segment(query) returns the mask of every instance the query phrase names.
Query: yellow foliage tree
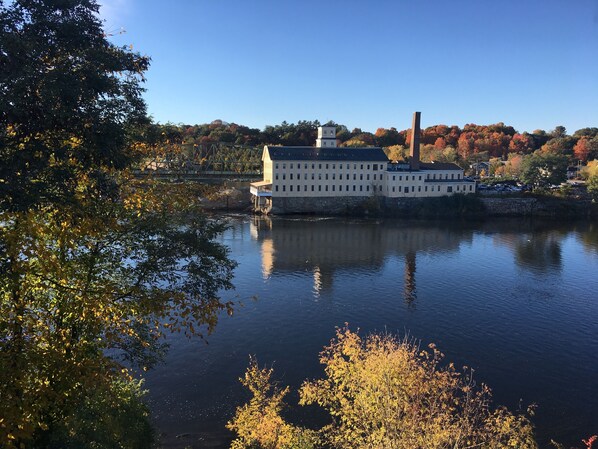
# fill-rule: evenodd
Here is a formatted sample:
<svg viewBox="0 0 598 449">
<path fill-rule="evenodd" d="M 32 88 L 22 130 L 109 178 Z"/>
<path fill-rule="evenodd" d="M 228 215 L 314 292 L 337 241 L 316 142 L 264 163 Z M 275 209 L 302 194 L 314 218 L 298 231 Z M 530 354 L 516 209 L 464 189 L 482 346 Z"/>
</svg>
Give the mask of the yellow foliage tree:
<svg viewBox="0 0 598 449">
<path fill-rule="evenodd" d="M 364 339 L 347 328 L 337 330 L 337 336 L 321 354 L 320 359 L 325 368 L 326 378 L 305 382 L 300 389 L 300 405 L 318 404 L 329 412 L 331 423 L 318 431 L 320 439 L 309 440 L 318 447 L 385 449 L 411 449 L 506 448 L 537 449 L 532 426 L 527 417 L 514 414 L 502 407 L 494 409 L 490 406 L 491 394 L 489 388 L 484 385 L 477 387 L 470 375 L 458 372 L 452 364 L 441 365 L 443 355 L 432 344 L 429 350 L 422 350 L 410 339 L 399 340 L 389 335 L 372 335 Z M 256 423 L 266 416 L 253 401 L 238 410 L 231 429 L 255 429 Z M 249 385 L 254 377 L 269 381 L 272 371 L 258 372 L 253 364 L 247 371 L 244 383 Z M 265 436 L 269 429 L 262 428 L 260 439 L 251 440 L 259 447 L 310 447 L 305 444 L 292 446 L 277 445 L 269 446 L 261 445 L 263 441 L 271 441 L 272 436 Z M 276 414 L 277 429 L 284 429 L 291 434 L 299 432 L 300 428 L 293 430 Z M 279 412 L 283 394 L 274 394 L 269 399 Z M 265 395 L 257 395 L 263 402 Z"/>
</svg>

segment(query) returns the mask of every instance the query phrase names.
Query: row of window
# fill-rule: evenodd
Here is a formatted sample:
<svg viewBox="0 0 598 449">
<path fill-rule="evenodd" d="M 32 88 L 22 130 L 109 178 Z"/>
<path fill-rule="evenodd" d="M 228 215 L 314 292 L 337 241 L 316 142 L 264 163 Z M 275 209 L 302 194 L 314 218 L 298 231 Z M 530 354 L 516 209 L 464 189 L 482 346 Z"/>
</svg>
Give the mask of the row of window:
<svg viewBox="0 0 598 449">
<path fill-rule="evenodd" d="M 301 179 L 301 173 L 296 173 L 296 179 L 299 180 Z M 324 172 L 324 179 L 327 180 L 329 179 L 329 174 Z M 336 179 L 336 173 L 331 173 L 331 179 L 334 180 Z M 343 174 L 342 173 L 338 174 L 338 180 L 343 180 Z M 286 180 L 286 174 L 282 172 L 282 180 Z M 293 181 L 293 173 L 289 173 L 289 179 Z M 311 179 L 315 181 L 315 173 L 311 173 Z M 322 173 L 318 173 L 318 180 L 322 180 Z M 345 179 L 350 181 L 350 175 L 346 173 Z M 308 179 L 308 174 L 304 173 L 303 179 L 306 180 Z M 363 180 L 365 175 L 361 174 L 359 176 L 359 180 Z M 357 180 L 357 174 L 353 173 L 353 180 Z M 373 173 L 373 181 L 377 180 L 377 175 Z M 379 174 L 379 180 L 382 181 L 383 179 L 383 174 Z M 275 176 L 275 180 L 279 180 L 279 175 L 278 172 Z M 370 174 L 366 174 L 366 180 L 370 180 Z"/>
<path fill-rule="evenodd" d="M 456 192 L 462 191 L 464 192 L 468 191 L 473 192 L 473 185 L 465 186 L 456 185 Z M 430 186 L 424 185 L 424 192 L 428 192 L 428 187 L 430 187 L 430 192 L 434 192 L 436 187 L 436 191 L 441 192 L 441 186 L 436 186 L 432 185 Z M 402 192 L 402 186 L 392 186 L 392 192 Z M 453 186 L 447 186 L 447 192 L 452 194 L 453 190 Z M 409 193 L 410 186 L 405 186 L 403 191 L 406 193 Z M 417 191 L 420 192 L 422 191 L 422 186 L 417 186 Z M 415 186 L 411 186 L 411 192 L 415 192 Z M 388 191 L 388 185 L 387 187 L 387 193 Z M 460 187 L 464 187 L 461 190 Z"/>
<path fill-rule="evenodd" d="M 374 170 L 383 169 L 383 164 L 361 164 L 354 163 L 352 168 L 356 171 L 359 164 L 361 170 L 363 170 L 365 165 L 367 170 L 373 169 Z M 334 171 L 336 168 L 336 163 L 329 164 L 329 163 L 321 164 L 323 163 L 318 163 L 318 169 L 322 169 L 324 165 L 326 170 L 331 167 Z M 301 169 L 301 163 L 289 163 L 289 168 L 293 169 L 295 165 L 297 169 Z M 303 168 L 307 170 L 309 163 L 303 163 Z M 316 163 L 311 163 L 311 169 L 316 169 Z M 286 169 L 286 162 L 281 164 L 283 170 Z M 279 170 L 279 163 L 275 163 L 275 168 Z M 343 169 L 343 163 L 339 163 L 339 169 Z M 350 169 L 350 163 L 346 163 L 346 169 Z"/>
<path fill-rule="evenodd" d="M 392 186 L 392 192 L 397 192 L 408 193 L 417 191 L 422 193 L 422 185 L 418 186 Z M 456 185 L 456 191 L 473 191 L 473 185 L 465 186 Z M 424 186 L 424 192 L 428 192 L 429 187 L 431 192 L 437 191 L 441 192 L 441 186 L 429 186 Z M 317 192 L 323 191 L 328 192 L 329 190 L 329 184 L 323 185 L 317 185 Z M 363 192 L 364 190 L 363 185 L 357 186 L 352 184 L 352 191 L 354 192 L 358 191 Z M 382 185 L 378 186 L 371 186 L 373 191 L 382 191 Z M 453 193 L 453 186 L 447 186 L 447 193 Z M 335 192 L 336 190 L 336 185 L 330 185 L 330 191 Z M 286 192 L 287 185 L 281 185 L 281 192 Z M 345 185 L 344 191 L 349 192 L 351 185 Z M 302 190 L 300 185 L 296 185 L 296 192 L 300 192 Z M 343 192 L 343 185 L 338 185 L 338 192 Z M 289 185 L 289 191 L 294 192 L 294 185 Z M 308 192 L 308 185 L 303 185 L 303 191 Z M 314 192 L 316 191 L 315 185 L 311 185 L 311 191 Z M 370 192 L 370 185 L 366 185 L 365 191 Z M 275 185 L 275 192 L 279 191 L 279 185 Z"/>
<path fill-rule="evenodd" d="M 329 185 L 327 184 L 323 186 L 321 184 L 316 187 L 318 192 L 324 191 L 329 192 Z M 357 186 L 352 184 L 352 192 L 360 191 L 360 192 L 364 191 L 363 185 Z M 330 191 L 335 192 L 336 190 L 336 185 L 330 185 Z M 344 191 L 349 192 L 350 190 L 350 185 L 345 185 Z M 296 191 L 299 192 L 301 191 L 301 185 L 296 185 Z M 338 191 L 341 192 L 343 191 L 343 185 L 338 185 Z M 282 185 L 281 191 L 286 193 L 286 185 Z M 308 191 L 308 186 L 303 184 L 303 191 Z M 294 185 L 289 185 L 289 191 L 293 192 Z M 366 185 L 365 191 L 368 192 L 370 191 L 370 185 Z M 311 185 L 311 190 L 312 192 L 316 191 L 315 185 Z M 377 187 L 372 185 L 372 191 L 376 191 Z M 279 187 L 277 184 L 275 187 L 275 191 L 279 191 Z M 378 191 L 382 192 L 382 186 L 378 186 Z M 359 187 L 359 189 L 356 188 Z"/>
</svg>

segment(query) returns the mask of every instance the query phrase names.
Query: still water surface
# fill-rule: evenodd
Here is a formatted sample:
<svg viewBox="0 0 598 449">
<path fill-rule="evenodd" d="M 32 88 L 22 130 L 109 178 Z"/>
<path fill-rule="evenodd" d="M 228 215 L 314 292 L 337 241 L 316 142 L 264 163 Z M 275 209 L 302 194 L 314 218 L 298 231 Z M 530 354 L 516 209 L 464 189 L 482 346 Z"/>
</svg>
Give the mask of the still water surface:
<svg viewBox="0 0 598 449">
<path fill-rule="evenodd" d="M 165 364 L 149 373 L 146 384 L 154 417 L 165 447 L 228 447 L 229 436 L 223 426 L 246 397 L 238 381 L 247 366 L 249 353 L 256 355 L 260 364 L 273 365 L 279 381 L 297 388 L 303 379 L 322 376 L 317 353 L 334 337 L 335 327 L 346 323 L 361 332 L 388 331 L 411 335 L 426 344 L 433 342 L 458 366 L 474 367 L 476 379 L 493 387 L 495 402 L 514 408 L 538 403 L 535 425 L 542 447 L 551 439 L 579 446 L 579 440 L 598 432 L 598 225 L 585 223 L 537 223 L 509 220 L 470 224 L 324 218 L 260 218 L 230 216 L 231 227 L 221 239 L 239 265 L 235 272 L 236 291 L 224 297 L 241 303 L 233 317 L 223 316 L 208 344 L 180 336 L 169 338 L 171 349 Z M 315 420 L 313 412 L 298 408 L 292 412 L 295 419 L 307 425 Z"/>
</svg>

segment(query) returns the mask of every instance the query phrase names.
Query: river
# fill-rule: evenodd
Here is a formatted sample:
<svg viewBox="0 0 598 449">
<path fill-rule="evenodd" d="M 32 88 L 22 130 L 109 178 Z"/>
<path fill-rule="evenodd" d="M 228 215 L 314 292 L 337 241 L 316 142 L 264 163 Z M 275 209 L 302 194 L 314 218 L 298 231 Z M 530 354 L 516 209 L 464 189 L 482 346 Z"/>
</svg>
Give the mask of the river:
<svg viewBox="0 0 598 449">
<path fill-rule="evenodd" d="M 296 388 L 304 379 L 322 376 L 317 353 L 334 337 L 335 327 L 346 324 L 364 334 L 375 331 L 388 331 L 417 338 L 424 344 L 434 342 L 455 365 L 473 367 L 477 381 L 486 383 L 493 389 L 495 402 L 513 409 L 533 403 L 539 405 L 533 421 L 542 448 L 552 439 L 581 448 L 580 440 L 598 432 L 598 224 L 495 220 L 483 222 L 419 222 L 395 220 L 227 216 L 231 226 L 221 239 L 230 249 L 230 256 L 240 263 L 235 272 L 236 291 L 223 296 L 238 303 L 233 317 L 223 316 L 207 342 L 169 335 L 170 351 L 164 364 L 148 373 L 145 386 L 149 389 L 149 401 L 164 448 L 228 448 L 230 435 L 223 426 L 247 397 L 238 380 L 247 366 L 249 353 L 255 355 L 261 365 L 274 366 L 277 381 Z M 298 423 L 313 424 L 320 418 L 313 409 L 307 410 L 292 406 L 290 414 Z M 290 395 L 288 401 L 296 404 L 296 396 Z"/>
</svg>

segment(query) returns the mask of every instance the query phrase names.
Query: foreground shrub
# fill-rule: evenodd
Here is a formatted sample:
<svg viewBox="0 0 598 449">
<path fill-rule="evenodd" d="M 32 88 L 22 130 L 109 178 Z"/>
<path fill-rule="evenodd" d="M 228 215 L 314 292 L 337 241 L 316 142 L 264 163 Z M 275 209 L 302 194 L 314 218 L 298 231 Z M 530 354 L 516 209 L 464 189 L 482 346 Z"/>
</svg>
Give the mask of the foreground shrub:
<svg viewBox="0 0 598 449">
<path fill-rule="evenodd" d="M 344 328 L 337 331 L 336 337 L 320 355 L 320 361 L 325 367 L 325 379 L 304 382 L 300 390 L 300 405 L 318 404 L 329 412 L 331 423 L 318 431 L 319 438 L 310 440 L 311 447 L 423 449 L 444 448 L 508 448 L 537 449 L 531 424 L 526 416 L 514 414 L 503 407 L 491 408 L 491 391 L 486 385 L 477 386 L 470 375 L 458 372 L 452 364 L 441 365 L 442 355 L 432 344 L 429 350 L 421 350 L 414 341 L 407 339 L 400 340 L 390 335 L 372 335 L 363 339 L 356 333 Z M 286 423 L 281 416 L 282 400 L 288 389 L 274 391 L 270 379 L 273 370 L 261 371 L 253 360 L 242 382 L 251 389 L 253 396 L 249 404 L 239 408 L 229 427 L 240 435 L 235 442 L 237 448 L 250 447 L 278 448 L 309 447 L 294 445 L 292 439 L 282 435 L 296 435 L 305 430 Z M 262 437 L 247 439 L 244 429 L 256 429 L 259 424 Z M 268 436 L 269 429 L 265 422 L 270 422 L 272 433 Z"/>
</svg>

